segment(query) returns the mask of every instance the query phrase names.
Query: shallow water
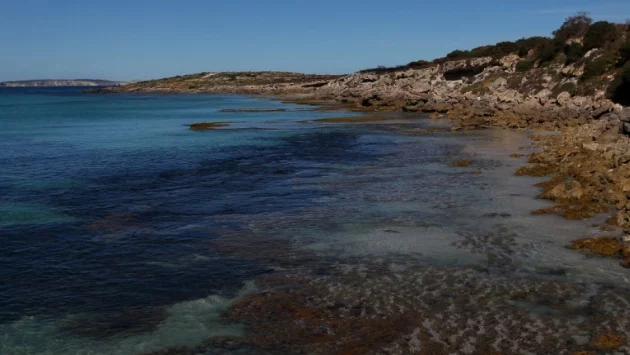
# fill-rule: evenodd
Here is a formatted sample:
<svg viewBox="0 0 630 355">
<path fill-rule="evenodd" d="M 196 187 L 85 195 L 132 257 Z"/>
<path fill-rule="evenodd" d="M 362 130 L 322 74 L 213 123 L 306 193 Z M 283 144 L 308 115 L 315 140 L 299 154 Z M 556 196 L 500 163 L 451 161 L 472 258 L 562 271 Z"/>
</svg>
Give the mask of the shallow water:
<svg viewBox="0 0 630 355">
<path fill-rule="evenodd" d="M 0 89 L 0 304 L 0 354 L 138 354 L 177 345 L 195 346 L 214 336 L 246 336 L 249 330 L 223 316 L 234 300 L 254 291 L 253 279 L 302 272 L 322 282 L 339 270 L 369 270 L 371 263 L 386 263 L 393 277 L 419 277 L 408 268 L 448 269 L 484 284 L 504 285 L 517 278 L 574 285 L 587 297 L 590 291 L 614 287 L 622 295 L 628 290 L 628 274 L 612 259 L 591 257 L 564 248 L 572 239 L 605 234 L 593 224 L 602 223 L 605 217 L 573 223 L 556 216 L 532 216 L 529 211 L 547 206 L 547 202 L 535 199 L 537 179 L 512 176 L 524 160 L 508 157 L 529 144 L 525 133 L 496 130 L 462 133 L 409 134 L 414 130 L 445 124 L 409 114 L 401 123 L 353 125 L 315 124 L 301 121 L 341 115 L 268 100 L 238 96 L 184 95 L 83 95 L 78 90 L 58 89 L 29 90 Z M 194 133 L 186 125 L 202 121 L 230 121 L 229 128 Z M 286 108 L 288 112 L 226 113 L 219 110 L 229 108 Z M 366 292 L 377 294 L 382 286 L 370 273 L 360 272 Z M 512 307 L 543 313 L 546 308 L 518 300 L 507 300 Z M 451 161 L 472 159 L 471 167 L 452 168 Z"/>
</svg>

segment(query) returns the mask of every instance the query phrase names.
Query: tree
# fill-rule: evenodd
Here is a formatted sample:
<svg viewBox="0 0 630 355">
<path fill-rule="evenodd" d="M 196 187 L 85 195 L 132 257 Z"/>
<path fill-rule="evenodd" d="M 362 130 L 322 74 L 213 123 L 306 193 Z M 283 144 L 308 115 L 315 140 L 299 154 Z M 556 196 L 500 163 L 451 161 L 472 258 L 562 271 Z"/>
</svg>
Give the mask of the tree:
<svg viewBox="0 0 630 355">
<path fill-rule="evenodd" d="M 561 27 L 557 30 L 553 32 L 555 39 L 560 42 L 563 43 L 570 39 L 584 37 L 593 21 L 587 12 L 579 12 L 575 15 L 567 18 Z"/>
</svg>

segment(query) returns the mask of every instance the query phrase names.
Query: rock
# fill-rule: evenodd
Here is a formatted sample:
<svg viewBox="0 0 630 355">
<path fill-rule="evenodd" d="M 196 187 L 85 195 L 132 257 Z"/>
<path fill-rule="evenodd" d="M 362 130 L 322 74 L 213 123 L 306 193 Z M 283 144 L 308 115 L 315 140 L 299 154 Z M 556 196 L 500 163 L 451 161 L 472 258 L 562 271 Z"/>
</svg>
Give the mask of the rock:
<svg viewBox="0 0 630 355">
<path fill-rule="evenodd" d="M 601 334 L 597 336 L 591 341 L 592 345 L 599 349 L 604 350 L 613 350 L 617 349 L 626 344 L 627 340 L 624 336 L 620 335 L 610 334 Z"/>
<path fill-rule="evenodd" d="M 557 100 L 557 104 L 562 107 L 563 106 L 567 106 L 571 100 L 571 94 L 567 92 L 563 92 L 559 94 L 556 99 Z"/>
<path fill-rule="evenodd" d="M 593 54 L 594 53 L 598 51 L 598 49 L 592 49 L 590 50 L 586 53 L 584 54 L 584 58 L 590 58 Z"/>
<path fill-rule="evenodd" d="M 518 55 L 514 54 L 510 54 L 500 59 L 500 63 L 504 70 L 505 70 L 510 73 L 514 73 L 516 70 L 516 66 L 521 59 Z"/>
<path fill-rule="evenodd" d="M 599 147 L 599 144 L 594 142 L 592 143 L 585 143 L 581 146 L 585 149 L 591 151 L 597 151 Z"/>
<path fill-rule="evenodd" d="M 580 239 L 573 242 L 570 246 L 571 249 L 582 250 L 587 250 L 599 255 L 610 256 L 618 255 L 622 250 L 623 246 L 616 238 L 612 237 L 598 237 L 596 238 L 590 238 Z"/>
<path fill-rule="evenodd" d="M 201 122 L 197 123 L 194 123 L 189 125 L 189 129 L 197 131 L 202 130 L 213 130 L 222 127 L 229 126 L 229 122 Z"/>
<path fill-rule="evenodd" d="M 494 91 L 504 89 L 507 85 L 508 84 L 507 79 L 503 78 L 498 78 L 490 85 L 490 89 Z"/>
</svg>

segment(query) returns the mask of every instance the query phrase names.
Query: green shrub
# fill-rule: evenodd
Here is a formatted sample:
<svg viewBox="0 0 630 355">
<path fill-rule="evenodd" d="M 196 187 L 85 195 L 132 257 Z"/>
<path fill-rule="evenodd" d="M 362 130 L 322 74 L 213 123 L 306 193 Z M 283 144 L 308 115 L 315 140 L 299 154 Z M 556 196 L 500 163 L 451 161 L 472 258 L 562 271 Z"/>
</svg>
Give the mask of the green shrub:
<svg viewBox="0 0 630 355">
<path fill-rule="evenodd" d="M 467 58 L 468 57 L 470 53 L 469 51 L 455 50 L 446 55 L 446 58 L 451 59 Z"/>
<path fill-rule="evenodd" d="M 604 21 L 600 21 L 591 25 L 588 30 L 585 36 L 584 41 L 584 50 L 588 51 L 595 48 L 601 48 L 605 47 L 608 43 L 612 42 L 616 39 L 617 35 L 617 29 L 615 24 Z"/>
<path fill-rule="evenodd" d="M 575 38 L 580 38 L 586 35 L 589 28 L 592 23 L 592 18 L 585 12 L 580 12 L 575 15 L 567 18 L 561 27 L 557 30 L 553 32 L 554 37 L 558 42 L 563 43 L 570 39 Z"/>
<path fill-rule="evenodd" d="M 519 72 L 526 72 L 530 70 L 534 67 L 535 61 L 533 60 L 522 60 L 516 64 L 516 69 Z"/>
<path fill-rule="evenodd" d="M 528 55 L 530 50 L 541 47 L 546 43 L 550 43 L 553 41 L 549 38 L 545 37 L 532 37 L 528 38 L 524 38 L 519 40 L 515 43 L 518 48 L 518 54 L 520 57 L 524 57 Z"/>
<path fill-rule="evenodd" d="M 626 106 L 630 106 L 630 61 L 623 66 L 622 70 L 611 85 L 609 90 L 609 95 L 612 101 Z"/>
<path fill-rule="evenodd" d="M 547 42 L 543 43 L 540 47 L 536 48 L 537 54 L 537 58 L 541 60 L 541 63 L 545 63 L 550 62 L 554 60 L 557 54 L 558 54 L 562 51 L 563 47 L 562 43 L 554 40 L 554 41 Z"/>
<path fill-rule="evenodd" d="M 512 53 L 519 52 L 519 47 L 516 43 L 507 41 L 503 41 L 505 42 L 500 42 L 495 45 L 496 51 L 496 53 L 502 56 L 508 55 Z"/>
<path fill-rule="evenodd" d="M 566 55 L 566 64 L 570 64 L 574 63 L 578 61 L 582 58 L 585 53 L 584 47 L 581 44 L 577 43 L 572 43 L 572 44 L 564 46 L 564 52 Z"/>
<path fill-rule="evenodd" d="M 630 83 L 630 61 L 623 66 L 623 67 L 621 76 L 623 80 L 629 83 Z"/>
<path fill-rule="evenodd" d="M 495 45 L 489 45 L 477 47 L 471 50 L 456 50 L 449 53 L 446 56 L 447 59 L 452 60 L 485 57 L 492 57 L 497 59 L 503 57 L 512 53 L 519 52 L 519 47 L 515 42 L 500 42 Z"/>
<path fill-rule="evenodd" d="M 426 68 L 432 65 L 431 62 L 424 60 L 417 60 L 419 61 L 414 61 L 407 64 L 406 67 L 408 68 L 412 68 L 417 69 Z"/>
<path fill-rule="evenodd" d="M 552 94 L 554 97 L 559 95 L 559 94 L 563 92 L 567 92 L 573 95 L 576 93 L 577 88 L 576 84 L 575 84 L 571 82 L 568 82 L 556 87 L 552 90 Z"/>
<path fill-rule="evenodd" d="M 621 58 L 620 59 L 620 63 L 623 64 L 630 61 L 630 36 L 628 36 L 627 40 L 622 44 L 619 51 L 620 53 Z"/>
<path fill-rule="evenodd" d="M 607 71 L 613 68 L 617 60 L 617 56 L 607 53 L 587 63 L 585 69 L 583 76 L 583 79 L 587 79 L 599 76 L 603 74 Z"/>
</svg>

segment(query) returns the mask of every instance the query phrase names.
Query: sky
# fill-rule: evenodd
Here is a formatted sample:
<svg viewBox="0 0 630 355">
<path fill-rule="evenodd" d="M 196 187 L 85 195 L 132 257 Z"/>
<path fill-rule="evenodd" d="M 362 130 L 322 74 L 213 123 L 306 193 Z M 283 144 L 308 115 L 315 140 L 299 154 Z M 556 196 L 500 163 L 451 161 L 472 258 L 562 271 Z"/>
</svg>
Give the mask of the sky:
<svg viewBox="0 0 630 355">
<path fill-rule="evenodd" d="M 138 80 L 209 71 L 240 71 L 275 70 L 342 74 L 380 65 L 398 65 L 421 59 L 430 60 L 456 49 L 469 49 L 481 45 L 539 35 L 547 35 L 560 26 L 565 18 L 579 11 L 588 11 L 595 20 L 623 22 L 630 18 L 630 0 L 535 0 L 520 1 L 458 0 L 316 0 L 113 0 L 101 1 L 79 0 L 1 0 L 0 5 L 0 81 L 36 79 L 64 79 L 81 78 L 123 80 Z"/>
</svg>

